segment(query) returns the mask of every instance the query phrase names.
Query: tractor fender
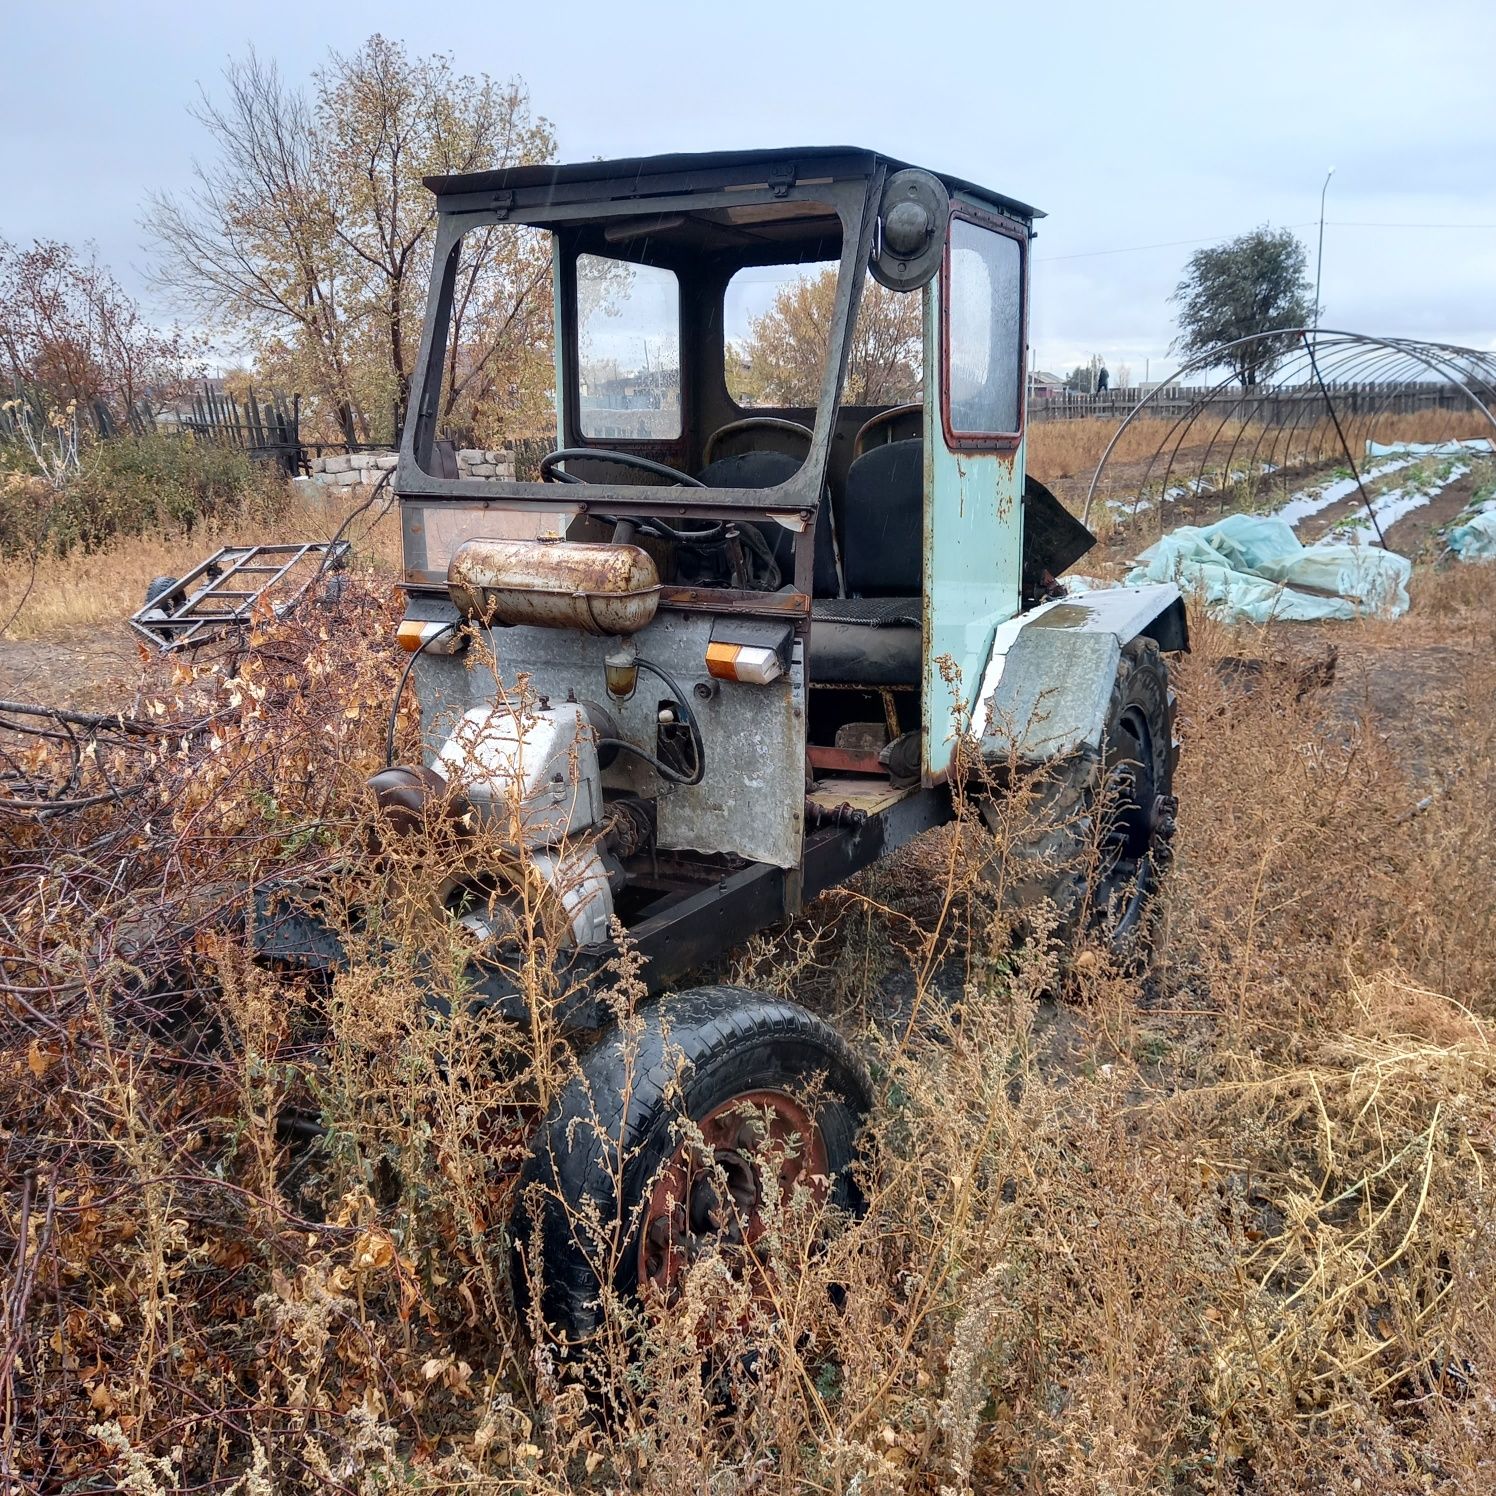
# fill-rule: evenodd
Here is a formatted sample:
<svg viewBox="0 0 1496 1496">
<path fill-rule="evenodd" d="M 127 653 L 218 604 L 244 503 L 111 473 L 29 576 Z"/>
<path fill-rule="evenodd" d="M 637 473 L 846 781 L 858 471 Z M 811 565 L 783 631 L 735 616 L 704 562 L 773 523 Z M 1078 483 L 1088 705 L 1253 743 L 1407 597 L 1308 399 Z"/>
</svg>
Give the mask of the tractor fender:
<svg viewBox="0 0 1496 1496">
<path fill-rule="evenodd" d="M 1188 629 L 1182 597 L 1173 583 L 1076 592 L 1007 621 L 997 629 L 976 702 L 972 723 L 984 760 L 1031 765 L 1085 751 L 1099 752 L 1122 647 L 1138 636 L 1152 637 L 1165 653 L 1188 650 Z"/>
</svg>

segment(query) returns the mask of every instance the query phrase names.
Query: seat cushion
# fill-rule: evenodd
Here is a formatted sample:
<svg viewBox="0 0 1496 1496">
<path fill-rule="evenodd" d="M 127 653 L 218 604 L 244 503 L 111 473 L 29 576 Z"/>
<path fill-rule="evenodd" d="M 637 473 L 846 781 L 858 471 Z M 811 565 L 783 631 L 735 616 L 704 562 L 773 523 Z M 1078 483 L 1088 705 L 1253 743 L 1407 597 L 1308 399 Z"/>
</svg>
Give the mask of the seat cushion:
<svg viewBox="0 0 1496 1496">
<path fill-rule="evenodd" d="M 857 458 L 848 472 L 841 526 L 843 561 L 848 591 L 856 596 L 873 597 L 917 596 L 923 587 L 923 442 L 915 438 L 874 447 Z"/>
<path fill-rule="evenodd" d="M 916 597 L 815 600 L 812 609 L 809 674 L 811 683 L 916 686 L 920 683 L 922 665 L 921 598 Z"/>
</svg>

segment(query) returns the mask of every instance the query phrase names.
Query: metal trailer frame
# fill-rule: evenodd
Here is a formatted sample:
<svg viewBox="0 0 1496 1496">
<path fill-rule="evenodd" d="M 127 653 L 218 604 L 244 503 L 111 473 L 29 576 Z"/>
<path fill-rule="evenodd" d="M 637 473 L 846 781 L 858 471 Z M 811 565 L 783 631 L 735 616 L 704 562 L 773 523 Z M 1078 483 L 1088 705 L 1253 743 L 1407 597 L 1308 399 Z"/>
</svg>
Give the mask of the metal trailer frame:
<svg viewBox="0 0 1496 1496">
<path fill-rule="evenodd" d="M 319 561 L 290 595 L 273 603 L 277 617 L 284 615 L 324 573 L 346 565 L 350 547 L 348 541 L 327 541 L 222 547 L 183 576 L 164 598 L 148 602 L 129 618 L 129 625 L 142 639 L 166 652 L 195 647 L 251 620 L 257 602 L 311 558 Z M 255 588 L 233 587 L 233 583 L 253 576 L 266 578 Z M 191 590 L 199 580 L 204 584 Z"/>
</svg>

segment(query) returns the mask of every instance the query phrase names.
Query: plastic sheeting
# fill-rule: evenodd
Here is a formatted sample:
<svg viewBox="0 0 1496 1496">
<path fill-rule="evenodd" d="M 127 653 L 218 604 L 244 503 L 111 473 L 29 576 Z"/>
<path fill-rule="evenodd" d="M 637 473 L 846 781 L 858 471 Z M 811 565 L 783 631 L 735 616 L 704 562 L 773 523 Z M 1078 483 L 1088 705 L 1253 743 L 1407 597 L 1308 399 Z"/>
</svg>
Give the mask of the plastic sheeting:
<svg viewBox="0 0 1496 1496">
<path fill-rule="evenodd" d="M 1407 454 L 1420 455 L 1455 456 L 1468 453 L 1489 454 L 1496 450 L 1491 438 L 1471 438 L 1460 440 L 1452 440 L 1436 443 L 1379 443 L 1368 440 L 1366 444 L 1367 455 L 1371 457 Z"/>
<path fill-rule="evenodd" d="M 1460 561 L 1479 561 L 1496 560 L 1496 503 L 1488 503 L 1446 533 L 1446 540 L 1451 550 Z"/>
<path fill-rule="evenodd" d="M 1371 612 L 1398 617 L 1409 607 L 1407 585 L 1412 569 L 1409 559 L 1374 547 L 1344 543 L 1321 543 L 1307 548 L 1280 517 L 1234 514 L 1206 527 L 1181 526 L 1141 554 L 1127 584 L 1175 581 L 1184 591 L 1196 591 L 1213 614 L 1233 622 L 1348 620 Z"/>
</svg>

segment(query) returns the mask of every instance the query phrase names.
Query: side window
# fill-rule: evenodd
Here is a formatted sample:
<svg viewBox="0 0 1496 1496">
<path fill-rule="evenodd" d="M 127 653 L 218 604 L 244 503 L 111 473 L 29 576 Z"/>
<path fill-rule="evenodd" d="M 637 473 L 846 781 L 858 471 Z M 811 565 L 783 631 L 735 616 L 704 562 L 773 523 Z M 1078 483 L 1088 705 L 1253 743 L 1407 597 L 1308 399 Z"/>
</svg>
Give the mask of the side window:
<svg viewBox="0 0 1496 1496">
<path fill-rule="evenodd" d="M 950 432 L 959 436 L 1015 436 L 1021 428 L 1023 284 L 1022 248 L 1018 239 L 957 217 L 952 221 L 948 285 L 946 410 Z"/>
<path fill-rule="evenodd" d="M 682 431 L 679 290 L 677 278 L 671 270 L 581 253 L 576 261 L 578 349 L 579 425 L 585 437 L 630 440 L 667 440 L 679 437 Z"/>
</svg>

